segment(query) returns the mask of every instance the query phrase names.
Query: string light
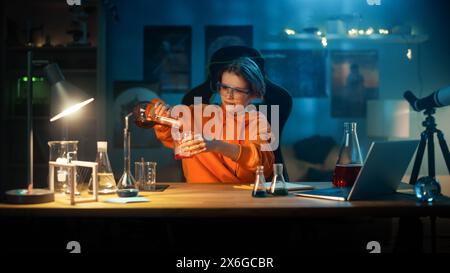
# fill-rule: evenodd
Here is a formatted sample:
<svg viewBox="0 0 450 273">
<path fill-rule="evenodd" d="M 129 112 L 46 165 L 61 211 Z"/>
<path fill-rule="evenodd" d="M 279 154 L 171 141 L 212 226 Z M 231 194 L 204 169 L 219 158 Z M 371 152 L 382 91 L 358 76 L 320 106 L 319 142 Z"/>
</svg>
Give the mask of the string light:
<svg viewBox="0 0 450 273">
<path fill-rule="evenodd" d="M 325 49 L 326 48 L 328 44 L 327 39 L 326 37 L 322 37 L 321 40 L 322 45 Z"/>
<path fill-rule="evenodd" d="M 348 33 L 350 36 L 357 36 L 358 34 L 358 30 L 354 28 L 353 28 L 349 30 Z"/>
<path fill-rule="evenodd" d="M 285 31 L 284 32 L 288 35 L 295 35 L 296 34 L 295 30 L 287 28 L 283 30 Z"/>
<path fill-rule="evenodd" d="M 375 30 L 371 27 L 370 27 L 365 30 L 363 29 L 359 29 L 353 28 L 347 31 L 348 35 L 353 36 L 364 35 L 368 36 L 374 34 Z M 384 29 L 379 29 L 380 33 L 387 34 L 388 34 L 388 31 Z"/>
<path fill-rule="evenodd" d="M 366 30 L 365 34 L 368 35 L 370 35 L 374 33 L 374 29 L 371 27 L 370 27 Z"/>
<path fill-rule="evenodd" d="M 365 30 L 361 29 L 352 28 L 347 32 L 349 36 L 353 36 L 364 35 L 368 36 L 374 34 L 375 32 L 374 28 L 370 27 Z M 378 28 L 378 33 L 382 35 L 387 35 L 389 34 L 389 30 L 381 28 L 379 30 Z"/>
<path fill-rule="evenodd" d="M 412 49 L 410 48 L 408 48 L 407 51 L 406 57 L 407 55 L 408 60 L 412 60 Z"/>
</svg>

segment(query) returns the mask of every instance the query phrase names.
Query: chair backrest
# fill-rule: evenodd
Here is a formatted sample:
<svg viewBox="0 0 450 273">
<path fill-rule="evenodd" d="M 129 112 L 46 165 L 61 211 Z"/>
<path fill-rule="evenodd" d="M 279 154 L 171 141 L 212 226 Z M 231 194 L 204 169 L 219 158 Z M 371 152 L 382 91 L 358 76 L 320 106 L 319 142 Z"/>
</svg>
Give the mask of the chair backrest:
<svg viewBox="0 0 450 273">
<path fill-rule="evenodd" d="M 186 93 L 181 102 L 186 105 L 192 105 L 194 102 L 194 97 L 202 97 L 203 102 L 209 103 L 215 89 L 215 84 L 218 80 L 219 73 L 221 69 L 235 59 L 242 57 L 249 57 L 258 65 L 262 73 L 265 77 L 266 91 L 262 104 L 269 105 L 279 105 L 279 137 L 281 138 L 282 133 L 292 108 L 292 98 L 288 91 L 282 87 L 274 83 L 268 79 L 265 73 L 265 63 L 262 54 L 257 50 L 253 48 L 244 46 L 229 46 L 217 50 L 211 57 L 208 67 L 208 75 L 206 81 L 193 89 Z M 274 151 L 275 158 L 275 162 L 284 164 L 281 147 L 278 147 L 278 149 Z M 284 169 L 283 167 L 285 179 L 289 181 L 288 173 L 285 165 Z M 271 122 L 270 110 L 268 108 L 268 121 Z"/>
</svg>

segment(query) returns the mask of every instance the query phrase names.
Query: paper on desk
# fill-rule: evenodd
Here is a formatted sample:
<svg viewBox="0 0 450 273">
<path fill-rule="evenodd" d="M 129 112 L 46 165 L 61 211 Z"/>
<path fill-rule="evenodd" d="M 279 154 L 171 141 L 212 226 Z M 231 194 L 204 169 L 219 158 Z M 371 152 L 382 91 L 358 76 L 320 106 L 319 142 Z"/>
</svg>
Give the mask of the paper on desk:
<svg viewBox="0 0 450 273">
<path fill-rule="evenodd" d="M 145 202 L 149 202 L 150 200 L 150 199 L 143 197 L 139 197 L 139 196 L 137 197 L 125 197 L 111 198 L 104 201 L 104 202 L 109 203 L 117 203 L 121 204 L 130 203 Z"/>
<path fill-rule="evenodd" d="M 309 185 L 299 184 L 301 183 L 295 183 L 285 182 L 287 187 L 289 191 L 293 191 L 308 190 L 314 189 L 314 187 Z M 253 184 L 249 184 L 251 185 L 244 185 L 234 186 L 234 188 L 245 189 L 253 189 Z M 271 182 L 266 182 L 265 184 L 266 188 L 269 188 L 271 184 Z"/>
<path fill-rule="evenodd" d="M 396 191 L 398 193 L 400 193 L 410 195 L 415 195 L 415 190 L 414 186 L 407 183 L 401 182 L 403 183 L 400 183 Z"/>
</svg>

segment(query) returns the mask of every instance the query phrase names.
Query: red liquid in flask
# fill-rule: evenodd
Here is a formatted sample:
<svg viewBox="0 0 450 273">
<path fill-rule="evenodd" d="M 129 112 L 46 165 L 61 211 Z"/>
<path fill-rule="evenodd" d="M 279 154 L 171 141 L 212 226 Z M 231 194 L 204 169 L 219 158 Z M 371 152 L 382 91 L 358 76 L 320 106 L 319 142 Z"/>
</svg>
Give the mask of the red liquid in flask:
<svg viewBox="0 0 450 273">
<path fill-rule="evenodd" d="M 350 165 L 336 165 L 333 175 L 333 180 L 332 182 L 335 187 L 352 187 L 362 167 L 362 165 L 356 164 L 352 164 Z"/>
</svg>

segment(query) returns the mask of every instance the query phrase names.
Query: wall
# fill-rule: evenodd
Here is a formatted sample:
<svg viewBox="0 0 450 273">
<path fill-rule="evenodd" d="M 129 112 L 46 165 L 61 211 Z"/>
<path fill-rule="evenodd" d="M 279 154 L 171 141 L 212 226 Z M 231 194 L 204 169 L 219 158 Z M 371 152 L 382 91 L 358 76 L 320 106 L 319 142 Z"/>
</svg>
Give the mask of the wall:
<svg viewBox="0 0 450 273">
<path fill-rule="evenodd" d="M 143 80 L 143 25 L 192 25 L 192 87 L 204 81 L 204 26 L 209 25 L 221 25 L 250 24 L 254 26 L 254 46 L 258 49 L 264 49 L 268 44 L 269 36 L 277 34 L 286 27 L 301 28 L 314 25 L 324 26 L 324 19 L 333 15 L 359 13 L 364 20 L 359 23 L 359 27 L 367 27 L 366 21 L 375 27 L 389 27 L 401 23 L 410 24 L 415 32 L 426 34 L 430 37 L 425 43 L 419 45 L 370 43 L 329 43 L 328 50 L 345 48 L 352 49 L 377 49 L 379 56 L 380 99 L 401 99 L 404 91 L 408 89 L 421 96 L 450 83 L 450 73 L 449 35 L 444 26 L 449 24 L 445 10 L 449 10 L 445 1 L 410 0 L 382 1 L 382 5 L 378 7 L 368 6 L 364 0 L 326 0 L 322 1 L 304 0 L 284 0 L 280 1 L 260 0 L 239 0 L 219 1 L 195 0 L 135 1 L 115 0 L 121 22 L 113 22 L 110 16 L 107 21 L 107 55 L 106 82 L 107 90 L 107 103 L 112 106 L 112 89 L 114 80 Z M 282 143 L 288 144 L 313 134 L 332 135 L 339 143 L 342 132 L 342 119 L 330 118 L 330 98 L 316 99 L 294 99 L 294 108 L 282 138 Z M 146 159 L 158 161 L 160 165 L 171 164 L 171 151 L 162 148 L 150 150 L 133 150 L 133 161 L 143 155 Z M 440 109 L 436 115 L 439 127 L 450 136 L 449 109 Z M 122 168 L 122 149 L 110 149 L 110 156 L 116 176 L 120 175 Z M 364 155 L 370 141 L 366 135 L 366 124 L 364 119 L 359 119 L 359 135 Z M 422 117 L 414 112 L 411 116 L 411 137 L 417 138 L 421 129 L 420 124 Z M 180 103 L 181 95 L 166 94 L 162 97 L 170 104 Z M 405 56 L 407 47 L 413 48 L 413 59 L 409 62 Z M 438 157 L 438 173 L 445 173 L 442 158 Z M 112 143 L 112 126 L 108 122 L 106 135 L 111 137 L 108 142 Z M 320 44 L 307 47 L 321 49 Z M 147 130 L 146 134 L 153 133 Z"/>
</svg>

